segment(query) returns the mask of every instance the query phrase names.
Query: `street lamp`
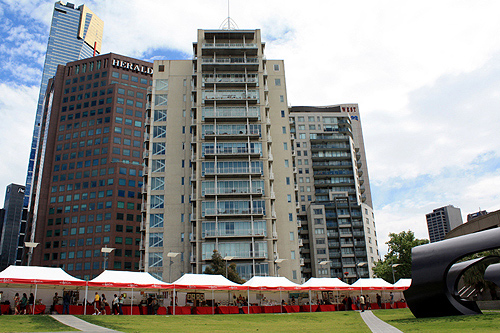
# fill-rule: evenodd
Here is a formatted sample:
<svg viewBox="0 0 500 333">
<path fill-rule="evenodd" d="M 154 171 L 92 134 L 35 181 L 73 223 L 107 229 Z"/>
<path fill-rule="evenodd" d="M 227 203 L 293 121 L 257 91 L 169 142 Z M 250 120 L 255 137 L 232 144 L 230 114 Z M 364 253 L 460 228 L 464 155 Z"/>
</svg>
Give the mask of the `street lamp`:
<svg viewBox="0 0 500 333">
<path fill-rule="evenodd" d="M 116 249 L 114 248 L 110 248 L 105 245 L 106 246 L 101 248 L 101 252 L 102 252 L 104 257 L 103 270 L 106 270 L 107 266 L 107 262 L 109 254 L 114 250 Z"/>
<path fill-rule="evenodd" d="M 367 262 L 358 262 L 357 265 L 357 267 L 363 267 L 363 266 L 367 265 Z M 357 268 L 356 271 L 359 279 L 360 277 L 361 279 L 361 274 L 359 273 L 359 269 Z"/>
<path fill-rule="evenodd" d="M 284 261 L 288 259 L 277 259 L 275 260 L 276 266 L 276 276 L 279 276 L 279 272 L 280 266 L 278 264 L 282 263 Z"/>
<path fill-rule="evenodd" d="M 227 256 L 227 255 L 222 259 L 226 261 L 226 278 L 228 278 L 228 261 L 229 261 L 235 258 L 234 256 Z"/>
<path fill-rule="evenodd" d="M 36 248 L 39 244 L 40 243 L 32 242 L 26 242 L 24 243 L 25 247 L 29 248 L 28 257 L 27 267 L 28 266 L 30 266 L 31 261 L 34 248 Z"/>
<path fill-rule="evenodd" d="M 324 261 L 320 261 L 319 264 L 319 265 L 323 266 L 328 264 L 332 262 L 329 260 L 322 260 Z"/>
<path fill-rule="evenodd" d="M 169 257 L 169 282 L 171 282 L 171 267 L 173 263 L 172 258 L 173 258 L 177 257 L 180 253 L 173 252 L 169 252 L 168 254 L 167 252 L 167 257 Z"/>
<path fill-rule="evenodd" d="M 395 277 L 394 268 L 401 265 L 402 264 L 392 264 L 391 266 L 392 270 L 393 280 L 393 285 L 395 282 Z"/>
</svg>

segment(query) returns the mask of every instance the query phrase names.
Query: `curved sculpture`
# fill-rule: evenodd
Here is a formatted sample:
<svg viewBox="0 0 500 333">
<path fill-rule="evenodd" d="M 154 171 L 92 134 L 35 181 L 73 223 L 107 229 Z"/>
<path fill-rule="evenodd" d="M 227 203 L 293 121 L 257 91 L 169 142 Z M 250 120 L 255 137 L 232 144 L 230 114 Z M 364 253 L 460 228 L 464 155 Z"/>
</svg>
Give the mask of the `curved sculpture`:
<svg viewBox="0 0 500 333">
<path fill-rule="evenodd" d="M 500 287 L 500 262 L 499 264 L 495 264 L 488 266 L 486 270 L 484 275 L 484 279 L 492 282 L 495 284 Z"/>
<path fill-rule="evenodd" d="M 489 257 L 456 264 L 454 263 L 468 255 L 482 251 L 500 248 L 500 228 L 475 233 L 412 248 L 412 284 L 404 293 L 409 308 L 416 318 L 429 317 L 482 314 L 475 302 L 461 299 L 456 290 L 458 281 L 465 270 Z"/>
</svg>

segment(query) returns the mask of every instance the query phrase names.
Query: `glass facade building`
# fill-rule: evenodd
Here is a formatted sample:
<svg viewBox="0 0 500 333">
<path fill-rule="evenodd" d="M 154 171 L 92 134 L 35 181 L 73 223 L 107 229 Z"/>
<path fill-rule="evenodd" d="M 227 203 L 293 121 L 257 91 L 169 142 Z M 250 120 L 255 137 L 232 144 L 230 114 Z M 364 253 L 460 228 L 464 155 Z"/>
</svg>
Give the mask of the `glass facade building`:
<svg viewBox="0 0 500 333">
<path fill-rule="evenodd" d="M 74 4 L 59 1 L 55 3 L 44 64 L 39 94 L 27 173 L 25 195 L 23 205 L 26 211 L 29 207 L 34 175 L 34 171 L 37 167 L 37 153 L 40 142 L 40 129 L 44 104 L 44 100 L 48 82 L 56 73 L 57 65 L 64 65 L 69 62 L 87 58 L 100 54 L 103 34 L 103 21 L 84 5 L 76 7 Z M 26 220 L 22 219 L 20 225 L 20 231 L 19 248 L 21 251 L 23 246 L 26 226 Z M 21 259 L 21 253 L 18 253 L 17 262 L 20 263 Z M 26 212 L 23 216 L 27 216 Z"/>
</svg>

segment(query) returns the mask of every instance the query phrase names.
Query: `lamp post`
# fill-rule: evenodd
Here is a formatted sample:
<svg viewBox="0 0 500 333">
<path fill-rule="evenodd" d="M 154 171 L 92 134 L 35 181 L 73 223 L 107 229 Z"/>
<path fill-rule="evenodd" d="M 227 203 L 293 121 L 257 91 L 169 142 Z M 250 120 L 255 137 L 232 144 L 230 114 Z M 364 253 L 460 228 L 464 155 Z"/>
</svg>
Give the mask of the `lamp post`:
<svg viewBox="0 0 500 333">
<path fill-rule="evenodd" d="M 107 262 L 109 254 L 114 250 L 116 249 L 114 248 L 110 248 L 105 245 L 106 246 L 101 248 L 101 252 L 103 253 L 104 259 L 103 267 L 103 271 L 107 269 Z"/>
<path fill-rule="evenodd" d="M 279 276 L 279 272 L 280 266 L 278 264 L 282 263 L 284 261 L 288 259 L 277 259 L 275 260 L 276 266 L 276 276 Z"/>
<path fill-rule="evenodd" d="M 234 260 L 234 256 L 227 256 L 227 255 L 222 259 L 226 261 L 225 270 L 226 268 L 226 278 L 228 278 L 228 261 L 232 260 L 233 258 Z"/>
<path fill-rule="evenodd" d="M 40 243 L 32 242 L 26 242 L 24 243 L 25 247 L 29 248 L 28 255 L 28 259 L 27 266 L 30 266 L 33 252 L 34 248 L 36 248 L 39 244 Z"/>
<path fill-rule="evenodd" d="M 322 260 L 324 261 L 320 261 L 319 264 L 319 265 L 323 266 L 328 264 L 332 262 L 329 260 Z"/>
<path fill-rule="evenodd" d="M 361 278 L 361 274 L 359 273 L 359 269 L 357 268 L 365 266 L 368 263 L 366 262 L 358 262 L 357 265 L 356 274 L 357 272 L 358 278 Z"/>
<path fill-rule="evenodd" d="M 172 257 L 173 258 L 177 257 L 180 253 L 173 252 L 169 252 L 168 254 L 167 252 L 167 257 L 169 257 L 169 284 L 171 281 L 171 267 L 173 263 Z"/>
<path fill-rule="evenodd" d="M 393 285 L 395 282 L 395 275 L 394 268 L 401 265 L 402 264 L 392 264 L 391 266 L 392 270 L 393 280 Z"/>
</svg>

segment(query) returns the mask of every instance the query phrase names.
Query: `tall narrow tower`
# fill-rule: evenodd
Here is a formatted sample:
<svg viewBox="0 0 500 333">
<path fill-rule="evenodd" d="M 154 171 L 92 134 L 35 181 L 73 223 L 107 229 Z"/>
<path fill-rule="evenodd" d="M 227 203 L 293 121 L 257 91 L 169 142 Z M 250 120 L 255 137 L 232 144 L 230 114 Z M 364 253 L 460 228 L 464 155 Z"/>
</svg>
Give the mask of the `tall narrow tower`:
<svg viewBox="0 0 500 333">
<path fill-rule="evenodd" d="M 292 144 L 288 129 L 289 123 L 283 60 L 266 60 L 260 30 L 229 30 L 199 30 L 192 61 L 155 61 L 151 105 L 146 123 L 149 135 L 146 140 L 145 198 L 147 203 L 144 215 L 146 236 L 144 244 L 145 258 L 145 270 L 167 281 L 175 280 L 184 272 L 202 273 L 210 262 L 214 249 L 237 266 L 238 273 L 246 280 L 256 275 L 281 275 L 300 283 L 300 263 L 297 227 Z"/>
<path fill-rule="evenodd" d="M 103 21 L 92 12 L 89 8 L 84 5 L 75 8 L 74 4 L 59 1 L 55 3 L 49 36 L 38 100 L 26 181 L 26 187 L 23 205 L 26 211 L 29 209 L 30 199 L 32 191 L 32 185 L 34 181 L 34 171 L 39 163 L 37 154 L 40 141 L 40 131 L 45 95 L 49 79 L 55 76 L 58 65 L 64 65 L 69 62 L 87 58 L 100 54 L 103 32 Z M 25 212 L 21 221 L 19 229 L 20 233 L 19 248 L 22 252 L 22 246 L 25 236 L 27 211 Z M 17 263 L 21 263 L 21 252 L 17 256 Z"/>
</svg>

